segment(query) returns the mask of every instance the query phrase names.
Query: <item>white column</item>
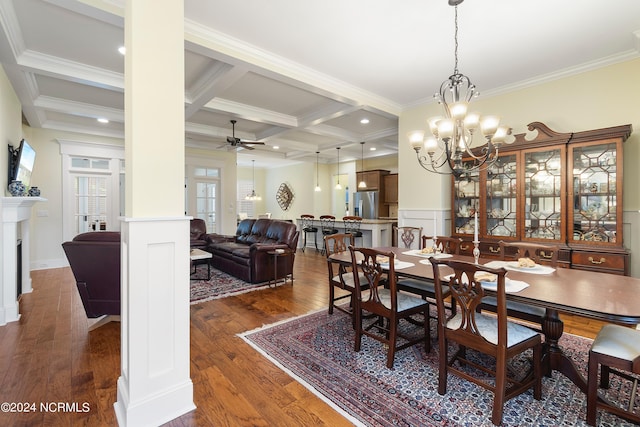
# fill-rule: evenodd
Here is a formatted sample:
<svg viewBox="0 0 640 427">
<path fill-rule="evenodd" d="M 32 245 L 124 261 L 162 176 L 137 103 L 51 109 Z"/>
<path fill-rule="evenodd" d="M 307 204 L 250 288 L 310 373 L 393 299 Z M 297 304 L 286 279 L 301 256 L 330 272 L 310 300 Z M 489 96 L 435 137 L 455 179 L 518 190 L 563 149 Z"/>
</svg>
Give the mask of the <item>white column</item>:
<svg viewBox="0 0 640 427">
<path fill-rule="evenodd" d="M 125 150 L 126 186 L 125 216 L 121 229 L 122 256 L 121 311 L 121 372 L 117 386 L 116 416 L 120 426 L 155 426 L 163 424 L 195 408 L 193 401 L 193 385 L 190 378 L 189 281 L 189 218 L 184 216 L 184 7 L 182 0 L 159 3 L 155 0 L 130 0 L 125 2 Z"/>
</svg>

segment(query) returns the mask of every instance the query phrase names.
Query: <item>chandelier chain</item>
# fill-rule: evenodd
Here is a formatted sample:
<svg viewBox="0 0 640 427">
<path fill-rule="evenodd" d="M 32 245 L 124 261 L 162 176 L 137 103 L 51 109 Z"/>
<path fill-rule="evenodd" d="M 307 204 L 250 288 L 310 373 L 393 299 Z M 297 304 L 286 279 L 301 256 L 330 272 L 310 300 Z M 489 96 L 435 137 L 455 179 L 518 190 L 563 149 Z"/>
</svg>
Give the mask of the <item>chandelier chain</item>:
<svg viewBox="0 0 640 427">
<path fill-rule="evenodd" d="M 455 75 L 459 74 L 458 67 L 458 7 L 456 4 L 455 9 L 455 16 L 454 23 L 455 21 L 454 40 L 454 57 L 455 61 L 454 70 L 454 75 Z"/>
</svg>

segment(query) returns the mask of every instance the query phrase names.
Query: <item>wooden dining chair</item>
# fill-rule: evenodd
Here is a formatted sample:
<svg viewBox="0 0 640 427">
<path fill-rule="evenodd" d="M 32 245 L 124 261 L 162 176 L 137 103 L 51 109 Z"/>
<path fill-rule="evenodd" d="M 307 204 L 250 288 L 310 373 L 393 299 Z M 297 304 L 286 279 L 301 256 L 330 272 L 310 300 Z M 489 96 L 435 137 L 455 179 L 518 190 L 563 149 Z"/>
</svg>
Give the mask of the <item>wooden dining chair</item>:
<svg viewBox="0 0 640 427">
<path fill-rule="evenodd" d="M 541 335 L 530 328 L 507 320 L 505 285 L 506 270 L 488 268 L 478 264 L 448 259 L 439 260 L 431 257 L 430 261 L 432 265 L 435 284 L 438 314 L 439 371 L 438 394 L 445 395 L 447 387 L 447 375 L 450 373 L 472 382 L 493 392 L 494 398 L 491 420 L 493 424 L 500 425 L 505 401 L 528 390 L 533 387 L 535 400 L 541 400 L 541 358 L 542 352 Z M 475 308 L 486 294 L 481 284 L 480 275 L 491 274 L 497 281 L 497 316 L 477 312 Z M 532 370 L 521 379 L 509 374 L 508 361 L 529 349 L 533 350 Z M 467 357 L 470 349 L 489 355 L 495 360 L 495 367 L 490 367 Z M 448 316 L 444 309 L 445 294 L 442 289 L 447 281 L 448 291 L 458 308 L 455 315 Z M 474 375 L 473 368 L 495 376 L 495 381 L 487 381 Z M 449 343 L 458 343 L 457 351 L 449 358 Z M 449 267 L 454 273 L 449 276 L 444 276 L 441 267 Z"/>
<path fill-rule="evenodd" d="M 422 227 L 404 226 L 393 226 L 393 232 L 396 239 L 396 247 L 402 247 L 408 249 L 420 249 L 424 246 L 421 246 L 422 238 Z"/>
<path fill-rule="evenodd" d="M 499 241 L 499 249 L 501 260 L 506 261 L 510 260 L 514 261 L 520 258 L 531 258 L 537 265 L 542 263 L 555 268 L 557 264 L 559 248 L 557 245 L 547 245 L 535 243 L 523 242 L 511 242 Z M 540 330 L 545 314 L 545 308 L 508 300 L 507 305 L 507 314 L 511 317 L 531 322 L 539 326 Z M 482 301 L 478 308 L 484 310 L 492 312 L 496 311 L 497 302 L 495 297 L 489 296 Z"/>
<path fill-rule="evenodd" d="M 500 241 L 499 244 L 501 260 L 517 260 L 520 258 L 529 258 L 537 264 L 542 264 L 556 267 L 559 253 L 559 247 L 556 245 L 549 245 L 537 243 L 521 242 L 512 242 Z"/>
<path fill-rule="evenodd" d="M 458 255 L 459 253 L 460 246 L 462 242 L 462 238 L 443 236 L 428 236 L 424 235 L 426 236 L 422 236 L 422 247 L 424 248 L 431 247 L 435 246 L 441 253 L 453 254 Z"/>
<path fill-rule="evenodd" d="M 430 352 L 429 303 L 418 297 L 397 290 L 394 264 L 396 254 L 370 248 L 356 248 L 349 246 L 352 262 L 353 271 L 359 274 L 354 274 L 355 284 L 355 326 L 356 330 L 355 345 L 355 351 L 360 352 L 362 336 L 365 335 L 381 342 L 387 346 L 387 368 L 393 368 L 396 351 L 418 344 L 424 344 L 426 352 Z M 414 328 L 406 333 L 400 331 L 399 322 L 417 314 L 421 315 L 422 323 L 418 331 Z M 374 315 L 368 324 L 364 324 L 364 312 Z M 388 273 L 382 269 L 383 258 L 388 262 Z"/>
<path fill-rule="evenodd" d="M 354 237 L 350 234 L 343 233 L 324 236 L 324 245 L 326 249 L 326 254 L 328 271 L 329 289 L 329 304 L 328 313 L 333 314 L 334 308 L 353 316 L 353 297 L 355 290 L 355 282 L 352 268 L 347 267 L 343 264 L 334 261 L 329 257 L 333 254 L 349 251 L 348 247 L 354 243 Z M 346 308 L 338 302 L 342 302 L 348 298 L 350 303 Z M 347 293 L 342 292 L 336 296 L 336 288 L 346 291 Z M 361 280 L 365 280 L 364 275 Z"/>
<path fill-rule="evenodd" d="M 600 331 L 593 342 L 589 352 L 587 398 L 587 424 L 592 426 L 596 425 L 597 408 L 599 408 L 629 420 L 640 425 L 640 415 L 633 410 L 638 382 L 638 377 L 629 375 L 629 373 L 640 374 L 640 331 L 619 325 L 607 324 Z M 631 382 L 630 399 L 627 407 L 620 406 L 598 397 L 598 372 L 600 366 L 600 387 L 604 389 L 609 388 L 610 374 L 614 374 Z"/>
</svg>

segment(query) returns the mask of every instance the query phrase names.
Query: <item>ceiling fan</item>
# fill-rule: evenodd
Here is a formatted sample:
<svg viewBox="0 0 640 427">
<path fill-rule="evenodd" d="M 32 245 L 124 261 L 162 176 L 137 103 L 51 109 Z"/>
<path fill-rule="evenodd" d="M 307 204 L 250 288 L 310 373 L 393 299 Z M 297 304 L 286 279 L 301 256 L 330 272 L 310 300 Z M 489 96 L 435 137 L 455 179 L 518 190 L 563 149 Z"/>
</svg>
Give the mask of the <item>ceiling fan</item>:
<svg viewBox="0 0 640 427">
<path fill-rule="evenodd" d="M 235 128 L 236 120 L 230 120 L 232 127 L 232 136 L 227 136 L 226 140 L 228 144 L 229 144 L 233 147 L 242 147 L 251 150 L 255 149 L 251 145 L 265 145 L 265 142 L 249 141 L 244 141 L 239 138 L 235 138 Z"/>
</svg>

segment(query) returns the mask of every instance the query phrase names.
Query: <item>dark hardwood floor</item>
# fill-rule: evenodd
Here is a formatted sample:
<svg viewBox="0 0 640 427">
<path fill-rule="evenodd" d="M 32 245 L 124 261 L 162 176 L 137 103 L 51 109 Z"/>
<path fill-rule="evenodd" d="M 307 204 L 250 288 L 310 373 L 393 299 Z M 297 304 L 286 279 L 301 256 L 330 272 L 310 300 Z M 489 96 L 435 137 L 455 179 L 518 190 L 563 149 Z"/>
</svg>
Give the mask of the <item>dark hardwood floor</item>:
<svg viewBox="0 0 640 427">
<path fill-rule="evenodd" d="M 267 360 L 235 335 L 239 333 L 329 306 L 325 257 L 311 250 L 295 255 L 295 283 L 191 306 L 191 372 L 196 410 L 170 422 L 167 426 L 345 426 L 352 425 L 322 401 Z M 0 412 L 0 426 L 117 426 L 113 405 L 116 399 L 116 382 L 120 374 L 120 323 L 111 323 L 89 332 L 88 323 L 69 268 L 32 271 L 33 292 L 22 296 L 20 320 L 0 327 L 0 402 L 37 403 L 37 411 L 17 413 Z M 602 323 L 570 316 L 564 316 L 566 332 L 594 338 Z M 43 412 L 39 407 L 41 402 L 47 404 L 59 402 L 78 404 L 78 412 L 57 411 Z M 84 402 L 88 403 L 88 411 L 84 411 Z"/>
</svg>

